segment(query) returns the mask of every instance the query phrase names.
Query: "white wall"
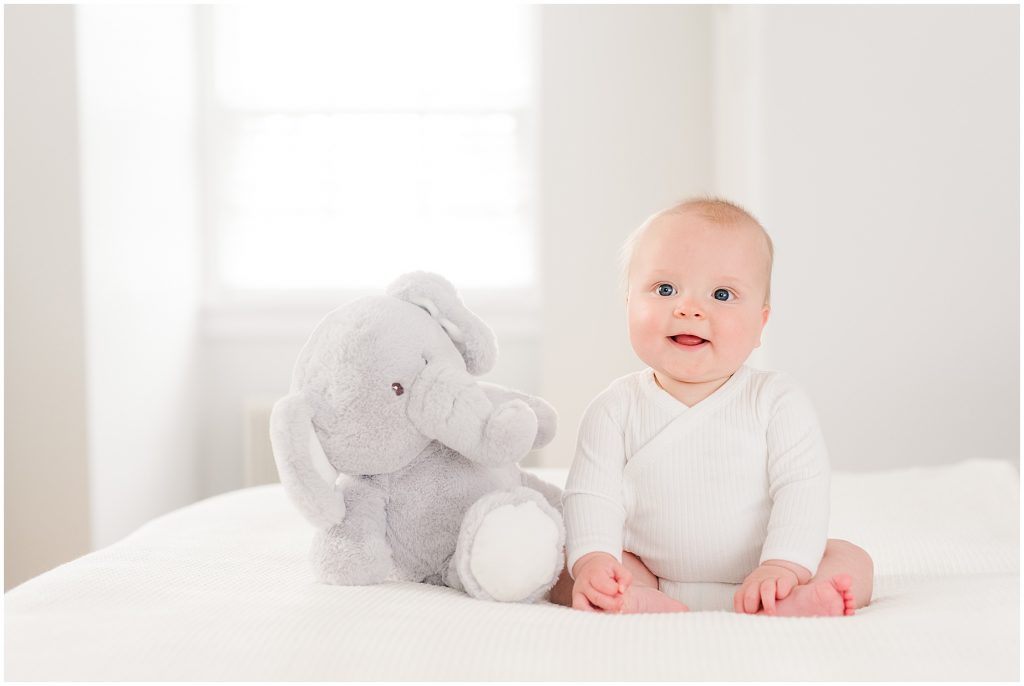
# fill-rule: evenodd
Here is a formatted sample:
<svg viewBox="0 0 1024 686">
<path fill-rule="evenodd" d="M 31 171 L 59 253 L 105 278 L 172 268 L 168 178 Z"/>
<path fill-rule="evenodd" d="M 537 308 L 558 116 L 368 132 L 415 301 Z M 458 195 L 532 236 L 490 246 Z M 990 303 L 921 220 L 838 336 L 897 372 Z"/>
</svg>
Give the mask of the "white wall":
<svg viewBox="0 0 1024 686">
<path fill-rule="evenodd" d="M 712 191 L 711 94 L 711 8 L 707 6 L 543 6 L 542 7 L 539 183 L 544 307 L 540 393 L 560 411 L 559 433 L 543 455 L 545 465 L 567 465 L 572 460 L 578 423 L 588 403 L 615 378 L 643 367 L 630 348 L 626 328 L 624 295 L 618 287 L 617 258 L 620 242 L 650 214 L 688 195 Z"/>
<path fill-rule="evenodd" d="M 719 193 L 743 203 L 765 222 L 777 246 L 773 317 L 751 365 L 786 370 L 802 381 L 817 403 L 837 468 L 857 470 L 989 456 L 1017 459 L 1017 391 L 1017 9 L 1012 7 L 540 6 L 536 162 L 543 315 L 536 328 L 506 322 L 481 304 L 479 310 L 497 331 L 502 353 L 490 380 L 544 395 L 560 412 L 560 433 L 537 462 L 563 466 L 571 460 L 578 423 L 588 402 L 614 378 L 642 367 L 628 345 L 615 261 L 621 240 L 650 213 L 689 194 Z M 204 481 L 207 494 L 241 485 L 242 407 L 246 395 L 272 397 L 283 394 L 295 356 L 315 322 L 336 302 L 307 309 L 284 328 L 224 321 L 216 314 L 204 331 Z M 970 326 L 986 338 L 982 352 L 945 335 L 948 303 L 973 314 Z M 988 282 L 1005 295 L 1002 299 L 976 303 L 973 285 Z M 889 332 L 883 343 L 869 344 L 856 335 L 865 328 Z M 891 306 L 889 292 L 912 292 L 913 308 Z M 917 249 L 912 241 L 924 232 L 932 237 Z"/>
<path fill-rule="evenodd" d="M 734 199 L 760 218 L 776 241 L 772 318 L 752 365 L 788 371 L 801 381 L 816 401 L 837 469 L 860 470 L 988 457 L 1019 460 L 1019 310 L 1018 291 L 1019 171 L 1018 8 L 1010 6 L 781 6 L 651 7 L 544 7 L 541 183 L 545 307 L 542 388 L 561 413 L 561 433 L 546 455 L 546 464 L 569 464 L 579 419 L 588 402 L 614 378 L 642 366 L 628 348 L 623 310 L 613 271 L 615 253 L 624 235 L 648 214 L 686 195 L 710 192 Z"/>
<path fill-rule="evenodd" d="M 719 189 L 748 203 L 775 239 L 776 251 L 772 317 L 766 330 L 764 356 L 767 367 L 787 370 L 799 378 L 816 401 L 836 468 L 857 470 L 951 462 L 976 456 L 1019 460 L 1019 9 L 1014 6 L 746 6 L 717 9 L 720 41 L 716 120 L 727 124 L 719 136 Z"/>
<path fill-rule="evenodd" d="M 89 551 L 89 527 L 85 370 L 83 347 L 82 250 L 80 233 L 74 57 L 74 18 L 71 6 L 8 6 L 4 8 L 5 115 L 4 227 L 5 237 L 4 284 L 5 371 L 4 381 L 4 590 Z"/>
<path fill-rule="evenodd" d="M 197 350 L 200 248 L 198 242 L 196 104 L 193 7 L 186 6 L 86 6 L 76 8 L 78 21 L 86 303 L 91 494 L 94 546 L 103 546 L 127 534 L 152 517 L 193 501 L 199 497 Z"/>
</svg>

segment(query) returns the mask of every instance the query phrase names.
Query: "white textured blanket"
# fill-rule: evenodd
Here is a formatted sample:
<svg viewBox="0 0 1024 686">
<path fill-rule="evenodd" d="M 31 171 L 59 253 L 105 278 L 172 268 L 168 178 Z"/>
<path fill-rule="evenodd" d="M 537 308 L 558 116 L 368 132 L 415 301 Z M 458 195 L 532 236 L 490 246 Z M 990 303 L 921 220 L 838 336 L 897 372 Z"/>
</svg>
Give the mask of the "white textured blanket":
<svg viewBox="0 0 1024 686">
<path fill-rule="evenodd" d="M 305 557 L 312 532 L 287 502 L 279 485 L 253 488 L 212 498 L 154 520 L 126 539 L 24 583 L 5 595 L 5 675 L 8 680 L 583 680 L 1017 680 L 1019 676 L 1019 474 L 1005 462 L 974 460 L 955 465 L 865 474 L 834 474 L 831 536 L 856 541 L 873 555 L 876 565 L 875 602 L 854 616 L 833 618 L 778 618 L 717 612 L 636 616 L 596 615 L 545 604 L 529 606 L 479 602 L 446 588 L 404 583 L 365 587 L 332 587 L 313 583 Z M 559 483 L 565 472 L 543 472 L 544 477 Z"/>
</svg>

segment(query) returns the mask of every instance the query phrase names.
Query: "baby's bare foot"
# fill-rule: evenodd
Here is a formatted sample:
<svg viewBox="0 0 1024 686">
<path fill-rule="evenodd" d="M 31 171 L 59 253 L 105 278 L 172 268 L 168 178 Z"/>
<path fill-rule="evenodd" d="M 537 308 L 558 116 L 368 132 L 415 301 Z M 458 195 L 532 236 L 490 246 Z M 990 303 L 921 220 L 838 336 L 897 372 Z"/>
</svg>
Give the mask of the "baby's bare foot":
<svg viewBox="0 0 1024 686">
<path fill-rule="evenodd" d="M 777 601 L 775 615 L 780 616 L 837 616 L 854 614 L 854 600 L 852 590 L 852 579 L 848 574 L 835 575 L 831 580 L 813 580 L 809 583 L 795 587 L 786 598 Z"/>
<path fill-rule="evenodd" d="M 625 593 L 621 614 L 640 613 L 688 612 L 689 607 L 654 588 L 639 586 L 631 586 Z"/>
</svg>

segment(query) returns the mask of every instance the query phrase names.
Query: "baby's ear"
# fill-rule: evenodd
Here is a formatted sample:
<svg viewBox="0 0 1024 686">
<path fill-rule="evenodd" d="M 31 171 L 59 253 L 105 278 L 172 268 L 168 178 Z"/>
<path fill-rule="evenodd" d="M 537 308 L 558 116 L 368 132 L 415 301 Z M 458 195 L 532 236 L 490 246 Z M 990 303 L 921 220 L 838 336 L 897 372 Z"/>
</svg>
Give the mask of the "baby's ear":
<svg viewBox="0 0 1024 686">
<path fill-rule="evenodd" d="M 758 332 L 758 338 L 757 343 L 754 348 L 760 347 L 762 343 L 761 338 L 764 328 L 768 321 L 771 309 L 769 305 L 764 305 L 762 311 L 762 322 L 761 331 Z"/>
<path fill-rule="evenodd" d="M 422 308 L 435 319 L 451 339 L 463 358 L 470 374 L 481 375 L 492 369 L 496 361 L 498 351 L 495 336 L 489 327 L 465 306 L 452 284 L 439 275 L 426 272 L 412 272 L 399 277 L 385 289 L 388 295 L 404 300 Z"/>
</svg>

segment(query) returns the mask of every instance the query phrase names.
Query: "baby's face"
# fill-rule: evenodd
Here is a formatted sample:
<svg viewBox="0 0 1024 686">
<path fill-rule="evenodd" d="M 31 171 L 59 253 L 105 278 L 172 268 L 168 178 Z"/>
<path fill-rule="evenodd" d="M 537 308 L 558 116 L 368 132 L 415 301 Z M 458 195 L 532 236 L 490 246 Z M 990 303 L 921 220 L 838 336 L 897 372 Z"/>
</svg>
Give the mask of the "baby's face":
<svg viewBox="0 0 1024 686">
<path fill-rule="evenodd" d="M 769 270 L 769 252 L 764 235 L 756 226 L 746 225 L 715 226 L 695 213 L 661 216 L 650 225 L 637 244 L 629 271 L 627 308 L 630 339 L 634 352 L 659 375 L 659 382 L 696 384 L 722 381 L 732 375 L 760 344 L 760 337 L 770 310 L 765 303 Z"/>
</svg>

